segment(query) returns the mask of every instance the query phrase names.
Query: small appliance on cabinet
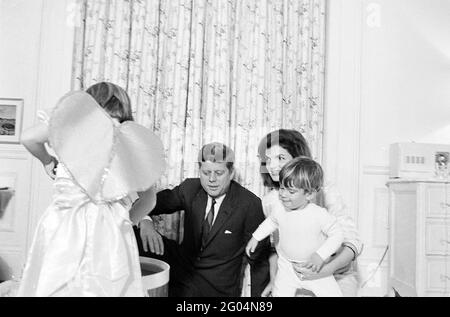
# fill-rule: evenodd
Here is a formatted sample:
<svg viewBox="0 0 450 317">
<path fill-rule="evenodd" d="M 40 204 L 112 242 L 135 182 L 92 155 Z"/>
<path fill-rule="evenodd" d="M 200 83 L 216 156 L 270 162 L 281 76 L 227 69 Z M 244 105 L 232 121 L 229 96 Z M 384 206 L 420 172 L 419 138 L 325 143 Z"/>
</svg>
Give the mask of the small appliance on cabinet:
<svg viewBox="0 0 450 317">
<path fill-rule="evenodd" d="M 407 143 L 391 145 L 391 170 L 390 179 L 387 184 L 389 191 L 389 243 L 390 247 L 389 280 L 390 285 L 402 296 L 450 296 L 450 194 L 449 161 L 450 145 Z"/>
</svg>

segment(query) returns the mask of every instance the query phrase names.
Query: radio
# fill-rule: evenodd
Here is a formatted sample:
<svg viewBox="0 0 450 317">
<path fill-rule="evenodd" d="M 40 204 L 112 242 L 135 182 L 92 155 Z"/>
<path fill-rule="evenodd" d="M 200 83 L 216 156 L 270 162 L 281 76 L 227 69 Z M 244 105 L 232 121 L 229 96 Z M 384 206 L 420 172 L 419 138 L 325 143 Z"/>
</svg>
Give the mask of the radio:
<svg viewBox="0 0 450 317">
<path fill-rule="evenodd" d="M 445 179 L 449 177 L 450 145 L 440 144 L 410 143 L 396 143 L 390 145 L 390 178 L 421 179 Z"/>
</svg>

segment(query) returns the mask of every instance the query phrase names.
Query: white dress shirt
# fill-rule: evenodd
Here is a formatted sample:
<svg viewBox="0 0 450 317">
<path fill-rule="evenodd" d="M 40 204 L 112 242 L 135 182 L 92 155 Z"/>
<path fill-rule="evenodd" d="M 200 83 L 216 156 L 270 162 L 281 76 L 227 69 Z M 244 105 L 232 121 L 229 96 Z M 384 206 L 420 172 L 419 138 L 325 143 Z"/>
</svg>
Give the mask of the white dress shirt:
<svg viewBox="0 0 450 317">
<path fill-rule="evenodd" d="M 287 211 L 282 207 L 274 209 L 271 214 L 258 228 L 252 235 L 256 240 L 260 241 L 278 229 L 279 231 L 279 243 L 277 251 L 290 261 L 301 262 L 308 260 L 311 255 L 315 252 L 325 261 L 341 246 L 344 240 L 343 230 L 338 222 L 336 217 L 327 212 L 327 210 L 318 206 L 313 203 L 309 203 L 305 208 L 289 211 Z"/>
<path fill-rule="evenodd" d="M 212 224 L 214 224 L 218 214 L 218 212 L 223 201 L 226 195 L 225 194 L 221 196 L 216 198 L 215 199 L 216 202 L 214 208 L 214 216 Z M 208 199 L 206 207 L 204 219 L 206 219 L 207 216 L 210 210 L 212 203 L 212 197 L 208 195 Z"/>
</svg>

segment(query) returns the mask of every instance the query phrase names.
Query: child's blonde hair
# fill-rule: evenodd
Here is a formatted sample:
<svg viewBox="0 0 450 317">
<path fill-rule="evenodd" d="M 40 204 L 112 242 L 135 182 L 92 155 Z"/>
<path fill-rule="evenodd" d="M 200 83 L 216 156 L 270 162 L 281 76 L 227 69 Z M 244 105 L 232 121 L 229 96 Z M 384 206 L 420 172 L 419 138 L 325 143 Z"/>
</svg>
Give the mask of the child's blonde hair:
<svg viewBox="0 0 450 317">
<path fill-rule="evenodd" d="M 319 192 L 323 185 L 323 172 L 322 168 L 320 164 L 310 158 L 306 157 L 297 157 L 289 162 L 281 169 L 280 174 L 280 182 L 283 186 L 288 188 L 293 187 L 300 189 L 304 189 L 307 193 Z"/>
<path fill-rule="evenodd" d="M 112 83 L 108 82 L 100 82 L 89 87 L 86 92 L 91 95 L 106 112 L 113 118 L 117 119 L 121 123 L 125 121 L 133 121 L 131 105 L 130 99 L 128 95 L 125 90 L 118 86 Z"/>
</svg>

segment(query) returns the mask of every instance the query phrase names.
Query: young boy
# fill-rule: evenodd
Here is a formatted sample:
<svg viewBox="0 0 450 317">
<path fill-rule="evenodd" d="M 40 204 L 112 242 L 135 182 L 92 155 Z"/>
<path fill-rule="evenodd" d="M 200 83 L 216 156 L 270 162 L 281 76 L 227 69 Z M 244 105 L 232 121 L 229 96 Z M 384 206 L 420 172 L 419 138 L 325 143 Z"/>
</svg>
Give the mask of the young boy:
<svg viewBox="0 0 450 317">
<path fill-rule="evenodd" d="M 306 281 L 301 280 L 294 271 L 294 265 L 302 265 L 314 271 L 319 271 L 328 257 L 338 250 L 344 239 L 343 232 L 337 222 L 335 217 L 329 214 L 326 209 L 322 208 L 311 202 L 316 194 L 321 189 L 323 182 L 323 172 L 321 167 L 317 162 L 305 157 L 298 157 L 285 165 L 280 172 L 280 185 L 279 196 L 282 203 L 279 209 L 273 211 L 269 217 L 264 221 L 254 233 L 246 248 L 247 255 L 253 252 L 259 242 L 278 229 L 279 233 L 279 248 L 278 269 L 274 284 L 273 296 L 284 297 L 294 297 L 298 288 L 304 288 L 321 297 L 342 296 L 342 292 L 333 276 L 329 276 L 321 279 Z"/>
</svg>

